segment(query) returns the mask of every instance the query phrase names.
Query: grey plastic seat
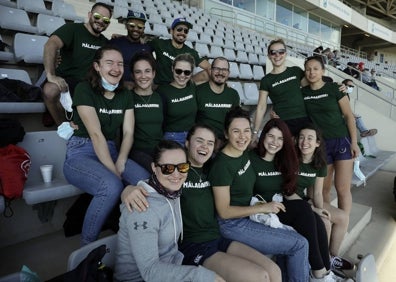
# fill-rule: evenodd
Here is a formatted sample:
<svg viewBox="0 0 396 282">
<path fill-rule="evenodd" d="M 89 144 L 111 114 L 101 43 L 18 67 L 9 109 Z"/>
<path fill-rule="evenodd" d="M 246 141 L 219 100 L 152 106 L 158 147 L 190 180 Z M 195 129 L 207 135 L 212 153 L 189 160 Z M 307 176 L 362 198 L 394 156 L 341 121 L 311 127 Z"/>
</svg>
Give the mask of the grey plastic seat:
<svg viewBox="0 0 396 282">
<path fill-rule="evenodd" d="M 52 3 L 52 9 L 53 13 L 55 16 L 59 16 L 65 19 L 65 20 L 69 20 L 79 22 L 83 22 L 84 18 L 78 16 L 73 6 L 73 5 L 64 2 L 59 0 L 54 0 Z"/>
<path fill-rule="evenodd" d="M 243 84 L 244 94 L 246 98 L 245 105 L 257 105 L 258 101 L 259 95 L 258 87 L 256 83 L 247 82 Z"/>
<path fill-rule="evenodd" d="M 241 82 L 237 81 L 228 81 L 227 84 L 230 87 L 234 89 L 238 92 L 240 98 L 240 102 L 241 104 L 245 104 L 246 97 L 245 99 L 245 97 L 243 88 Z"/>
<path fill-rule="evenodd" d="M 230 70 L 229 77 L 232 78 L 239 78 L 240 74 L 238 66 L 236 62 L 229 62 L 230 66 Z"/>
<path fill-rule="evenodd" d="M 243 63 L 239 65 L 239 71 L 240 73 L 239 78 L 249 80 L 253 79 L 253 73 L 250 65 L 248 64 L 243 64 Z"/>
<path fill-rule="evenodd" d="M 17 6 L 16 2 L 9 0 L 0 0 L 0 4 L 1 6 L 5 6 L 13 8 L 16 8 Z"/>
<path fill-rule="evenodd" d="M 265 76 L 263 68 L 261 65 L 253 65 L 253 79 L 256 80 L 260 80 Z"/>
<path fill-rule="evenodd" d="M 14 59 L 14 53 L 9 51 L 0 51 L 0 61 L 13 61 Z M 3 41 L 1 35 L 0 36 L 0 41 Z"/>
<path fill-rule="evenodd" d="M 213 45 L 212 47 L 211 45 L 210 52 L 210 57 L 215 58 L 220 57 L 224 57 L 224 54 L 222 48 L 219 46 Z"/>
<path fill-rule="evenodd" d="M 198 42 L 196 42 L 195 45 L 195 49 L 199 54 L 200 56 L 205 57 L 209 57 L 210 55 L 209 49 L 207 44 Z"/>
<path fill-rule="evenodd" d="M 25 82 L 29 84 L 32 84 L 31 78 L 30 78 L 28 73 L 27 72 L 27 71 L 20 69 L 16 69 L 0 68 L 0 79 L 4 79 L 4 78 L 20 80 Z"/>
<path fill-rule="evenodd" d="M 243 63 L 247 63 L 248 61 L 248 56 L 246 52 L 244 51 L 238 50 L 236 54 L 236 61 Z"/>
<path fill-rule="evenodd" d="M 224 42 L 222 37 L 214 36 L 213 40 L 212 45 L 223 47 L 224 46 Z"/>
<path fill-rule="evenodd" d="M 38 30 L 37 27 L 31 25 L 27 12 L 23 10 L 4 6 L 0 6 L 0 27 L 3 29 L 8 29 L 16 31 L 31 33 L 35 34 Z"/>
<path fill-rule="evenodd" d="M 29 0 L 17 0 L 17 8 L 22 9 L 26 11 L 39 14 L 39 13 L 51 15 L 54 13 L 50 10 L 49 10 L 46 8 L 43 0 L 33 0 L 35 1 Z"/>
<path fill-rule="evenodd" d="M 16 33 L 14 37 L 14 45 L 15 59 L 17 62 L 22 60 L 26 63 L 30 63 L 43 64 L 43 54 L 44 46 L 48 39 L 48 37 L 46 36 L 35 35 L 20 33 Z M 25 47 L 29 46 L 29 48 Z"/>
<path fill-rule="evenodd" d="M 187 39 L 192 42 L 198 42 L 200 41 L 198 37 L 198 34 L 196 30 L 191 29 L 188 34 Z"/>
<path fill-rule="evenodd" d="M 235 51 L 233 49 L 225 48 L 224 49 L 224 57 L 226 58 L 230 61 L 235 61 L 236 59 Z"/>
<path fill-rule="evenodd" d="M 201 43 L 208 44 L 212 44 L 212 40 L 210 35 L 205 33 L 201 33 L 200 36 L 200 38 L 199 42 Z"/>
<path fill-rule="evenodd" d="M 38 33 L 41 34 L 45 34 L 49 36 L 57 29 L 63 25 L 65 24 L 65 20 L 63 18 L 49 15 L 41 14 L 40 13 L 37 17 L 37 23 Z"/>
<path fill-rule="evenodd" d="M 167 26 L 165 24 L 161 24 L 155 23 L 153 25 L 153 30 L 152 28 L 151 34 L 156 36 L 170 38 L 170 34 L 169 34 Z"/>
<path fill-rule="evenodd" d="M 259 64 L 259 62 L 258 55 L 254 53 L 249 53 L 248 56 L 248 63 L 254 65 Z"/>
</svg>

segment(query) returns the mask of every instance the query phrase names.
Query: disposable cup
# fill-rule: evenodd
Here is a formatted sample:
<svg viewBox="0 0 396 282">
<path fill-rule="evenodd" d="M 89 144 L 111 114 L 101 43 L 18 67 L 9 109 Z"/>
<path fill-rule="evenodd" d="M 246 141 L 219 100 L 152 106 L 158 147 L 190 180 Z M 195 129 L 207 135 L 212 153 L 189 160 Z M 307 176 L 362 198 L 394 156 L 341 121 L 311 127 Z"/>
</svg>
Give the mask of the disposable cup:
<svg viewBox="0 0 396 282">
<path fill-rule="evenodd" d="M 41 165 L 40 168 L 43 180 L 46 183 L 48 183 L 52 181 L 53 165 Z"/>
</svg>

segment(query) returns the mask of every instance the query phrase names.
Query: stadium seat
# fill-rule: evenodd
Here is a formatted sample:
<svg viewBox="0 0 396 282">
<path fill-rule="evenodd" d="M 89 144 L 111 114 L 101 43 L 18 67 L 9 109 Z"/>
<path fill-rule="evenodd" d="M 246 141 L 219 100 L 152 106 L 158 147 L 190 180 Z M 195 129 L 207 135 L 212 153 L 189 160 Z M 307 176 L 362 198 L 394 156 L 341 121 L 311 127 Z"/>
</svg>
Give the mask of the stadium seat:
<svg viewBox="0 0 396 282">
<path fill-rule="evenodd" d="M 226 58 L 230 61 L 235 61 L 236 59 L 235 51 L 233 49 L 225 48 L 224 49 L 224 57 Z"/>
<path fill-rule="evenodd" d="M 45 34 L 49 36 L 57 29 L 61 26 L 65 24 L 65 20 L 63 18 L 59 17 L 42 14 L 37 15 L 37 23 L 38 33 L 41 34 Z"/>
<path fill-rule="evenodd" d="M 196 31 L 198 34 L 202 34 L 204 31 L 204 27 L 201 25 L 197 24 L 193 24 L 193 28 L 192 29 Z"/>
<path fill-rule="evenodd" d="M 223 38 L 216 36 L 214 36 L 213 40 L 212 45 L 223 47 L 224 45 L 224 43 Z"/>
<path fill-rule="evenodd" d="M 210 55 L 209 49 L 207 44 L 198 42 L 196 42 L 195 45 L 195 49 L 199 54 L 202 57 L 209 57 Z"/>
<path fill-rule="evenodd" d="M 210 56 L 211 58 L 224 57 L 224 54 L 222 48 L 220 46 L 216 46 L 214 45 L 210 47 Z"/>
<path fill-rule="evenodd" d="M 167 26 L 164 24 L 153 24 L 153 31 L 152 29 L 151 34 L 156 36 L 170 38 L 170 35 Z"/>
<path fill-rule="evenodd" d="M 249 44 L 251 43 L 246 43 L 245 41 L 245 51 L 248 53 L 252 53 L 254 52 L 254 48 L 253 45 Z"/>
<path fill-rule="evenodd" d="M 248 64 L 241 63 L 239 67 L 239 71 L 240 73 L 239 78 L 242 79 L 250 80 L 253 79 L 253 73 L 250 65 Z"/>
<path fill-rule="evenodd" d="M 218 37 L 222 39 L 225 37 L 224 32 L 221 30 L 216 30 L 215 29 L 214 38 Z"/>
<path fill-rule="evenodd" d="M 17 0 L 17 8 L 25 10 L 25 11 L 39 14 L 39 13 L 51 15 L 54 13 L 50 10 L 46 9 L 45 5 L 43 0 L 33 0 L 35 1 L 29 0 Z"/>
<path fill-rule="evenodd" d="M 14 60 L 14 53 L 6 50 L 4 51 L 0 51 L 0 61 L 5 61 L 3 62 L 10 61 Z M 0 41 L 2 41 L 2 38 L 0 34 Z"/>
<path fill-rule="evenodd" d="M 65 20 L 69 20 L 79 22 L 83 22 L 84 18 L 78 16 L 75 11 L 74 6 L 68 3 L 65 3 L 62 1 L 57 0 L 52 2 L 52 9 L 53 13 L 55 16 L 59 16 L 65 19 Z"/>
<path fill-rule="evenodd" d="M 205 33 L 201 33 L 200 36 L 200 38 L 199 42 L 201 43 L 208 44 L 212 44 L 212 41 L 211 36 Z"/>
<path fill-rule="evenodd" d="M 238 50 L 236 54 L 236 61 L 243 63 L 247 63 L 248 61 L 248 56 L 246 52 L 244 51 Z"/>
<path fill-rule="evenodd" d="M 163 21 L 160 15 L 157 13 L 149 12 L 151 13 L 147 13 L 149 16 L 149 20 L 148 18 L 149 23 L 153 24 L 155 23 L 159 24 L 163 24 Z"/>
<path fill-rule="evenodd" d="M 265 76 L 263 68 L 261 65 L 253 65 L 253 79 L 256 80 L 260 80 Z"/>
<path fill-rule="evenodd" d="M 241 104 L 245 104 L 245 100 L 246 100 L 243 89 L 241 82 L 237 81 L 228 81 L 227 84 L 230 87 L 234 89 L 238 92 L 240 98 L 240 102 Z"/>
<path fill-rule="evenodd" d="M 114 3 L 110 4 L 111 5 L 115 4 L 113 5 L 116 6 L 116 5 L 121 7 L 128 8 L 129 8 L 128 1 L 126 0 L 114 0 Z"/>
<path fill-rule="evenodd" d="M 118 19 L 125 18 L 127 16 L 128 12 L 128 10 L 123 7 L 115 5 L 113 8 L 113 18 Z M 146 27 L 148 26 L 147 24 Z"/>
<path fill-rule="evenodd" d="M 236 41 L 235 44 L 235 49 L 240 51 L 244 51 L 245 50 L 245 46 L 244 46 L 243 42 L 240 41 Z"/>
<path fill-rule="evenodd" d="M 214 36 L 215 32 L 214 34 L 214 29 L 210 26 L 206 26 L 204 29 L 204 33 L 209 35 L 210 36 Z"/>
<path fill-rule="evenodd" d="M 25 82 L 29 84 L 32 84 L 31 78 L 30 78 L 28 73 L 27 72 L 27 71 L 20 69 L 16 69 L 0 68 L 0 79 L 4 79 L 4 78 L 20 80 Z"/>
<path fill-rule="evenodd" d="M 44 44 L 47 42 L 48 38 L 47 36 L 33 35 L 21 33 L 16 33 L 14 37 L 14 44 L 15 60 L 18 62 L 23 60 L 26 63 L 30 63 L 43 64 L 43 56 Z M 28 46 L 30 48 L 25 48 Z"/>
<path fill-rule="evenodd" d="M 256 83 L 246 82 L 243 86 L 244 92 L 245 98 L 246 96 L 245 105 L 257 105 L 258 101 L 259 95 L 258 87 Z"/>
<path fill-rule="evenodd" d="M 198 42 L 200 41 L 198 37 L 198 33 L 194 30 L 189 30 L 188 36 L 187 37 L 189 41 L 194 42 Z"/>
<path fill-rule="evenodd" d="M 68 263 L 67 270 L 69 271 L 75 269 L 87 256 L 92 250 L 102 245 L 106 245 L 106 253 L 101 261 L 106 265 L 114 270 L 115 260 L 115 255 L 117 244 L 117 233 L 97 240 L 86 245 L 76 250 L 71 253 L 68 259 Z"/>
<path fill-rule="evenodd" d="M 13 8 L 16 8 L 17 6 L 16 2 L 9 0 L 0 0 L 0 4 L 1 6 L 5 6 Z"/>
<path fill-rule="evenodd" d="M 229 62 L 230 66 L 230 69 L 229 78 L 239 78 L 240 75 L 238 66 L 236 62 Z"/>
<path fill-rule="evenodd" d="M 249 53 L 248 56 L 248 63 L 254 65 L 259 64 L 259 62 L 258 55 L 254 53 Z"/>
<path fill-rule="evenodd" d="M 193 49 L 194 49 L 193 43 L 191 41 L 187 40 L 186 40 L 184 44 Z"/>
<path fill-rule="evenodd" d="M 1 6 L 0 7 L 0 27 L 3 29 L 8 29 L 16 31 L 25 32 L 36 34 L 38 30 L 37 31 L 37 27 L 31 25 L 27 12 L 23 10 L 9 7 Z"/>
<path fill-rule="evenodd" d="M 266 56 L 264 55 L 260 55 L 259 53 L 259 64 L 261 65 L 265 65 L 266 63 Z"/>
<path fill-rule="evenodd" d="M 235 44 L 233 39 L 230 39 L 226 37 L 224 41 L 224 48 L 235 49 Z"/>
</svg>

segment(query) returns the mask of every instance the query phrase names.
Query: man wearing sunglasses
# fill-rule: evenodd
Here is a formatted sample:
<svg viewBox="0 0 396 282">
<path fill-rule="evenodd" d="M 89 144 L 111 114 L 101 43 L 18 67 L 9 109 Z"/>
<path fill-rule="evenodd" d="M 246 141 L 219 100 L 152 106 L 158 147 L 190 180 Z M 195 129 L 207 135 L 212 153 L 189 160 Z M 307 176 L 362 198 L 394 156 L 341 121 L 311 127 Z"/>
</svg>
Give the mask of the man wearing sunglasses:
<svg viewBox="0 0 396 282">
<path fill-rule="evenodd" d="M 122 19 L 123 24 L 124 23 L 127 30 L 127 36 L 118 36 L 110 40 L 110 44 L 115 46 L 119 48 L 123 55 L 124 63 L 124 73 L 123 77 L 125 86 L 130 89 L 134 88 L 133 87 L 133 82 L 130 69 L 129 63 L 134 54 L 145 51 L 152 53 L 152 49 L 149 45 L 144 43 L 143 39 L 146 19 L 146 15 L 143 13 L 130 10 L 129 9 L 127 17 Z"/>
<path fill-rule="evenodd" d="M 57 126 L 61 124 L 66 118 L 64 110 L 60 103 L 60 93 L 69 91 L 72 96 L 74 88 L 78 82 L 85 78 L 89 68 L 92 64 L 95 51 L 108 42 L 106 37 L 102 33 L 109 26 L 112 13 L 111 7 L 103 3 L 95 3 L 88 15 L 88 22 L 84 23 L 67 23 L 56 30 L 50 37 L 44 47 L 44 68 L 46 73 L 47 79 L 43 86 L 43 98 L 47 108 Z"/>
<path fill-rule="evenodd" d="M 187 53 L 191 54 L 194 58 L 196 66 L 200 67 L 204 70 L 194 75 L 193 80 L 198 83 L 203 82 L 208 80 L 208 76 L 210 72 L 210 63 L 205 59 L 200 57 L 197 51 L 191 48 L 185 44 L 189 31 L 192 27 L 192 24 L 185 18 L 176 18 L 173 22 L 170 29 L 171 39 L 161 39 L 157 38 L 147 43 L 153 48 L 157 64 L 161 67 L 157 69 L 155 80 L 156 85 L 168 84 L 173 81 L 172 64 L 175 57 L 180 54 Z"/>
</svg>

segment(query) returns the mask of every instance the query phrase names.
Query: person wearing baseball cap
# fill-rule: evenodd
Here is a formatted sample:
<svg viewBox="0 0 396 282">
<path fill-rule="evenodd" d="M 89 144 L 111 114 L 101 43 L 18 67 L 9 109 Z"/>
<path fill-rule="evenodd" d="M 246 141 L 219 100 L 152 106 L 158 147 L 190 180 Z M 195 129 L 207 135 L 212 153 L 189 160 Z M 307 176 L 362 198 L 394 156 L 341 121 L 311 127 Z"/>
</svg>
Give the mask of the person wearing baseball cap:
<svg viewBox="0 0 396 282">
<path fill-rule="evenodd" d="M 119 21 L 125 24 L 127 31 L 128 32 L 126 36 L 120 36 L 111 39 L 110 44 L 119 48 L 123 56 L 124 62 L 124 83 L 127 88 L 131 89 L 133 86 L 133 82 L 130 69 L 129 67 L 129 63 L 134 54 L 141 52 L 152 52 L 152 48 L 147 44 L 143 41 L 145 25 L 147 19 L 145 13 L 129 10 L 127 16 Z"/>
<path fill-rule="evenodd" d="M 153 48 L 158 66 L 160 66 L 157 70 L 155 80 L 155 84 L 160 85 L 168 84 L 173 81 L 172 64 L 173 60 L 177 55 L 187 53 L 191 54 L 194 58 L 196 66 L 200 67 L 204 70 L 194 75 L 192 79 L 198 84 L 209 80 L 210 64 L 205 58 L 200 57 L 197 51 L 191 48 L 185 44 L 189 31 L 193 26 L 186 18 L 182 17 L 183 18 L 176 18 L 173 22 L 170 29 L 171 39 L 164 39 L 156 38 L 147 43 Z"/>
</svg>

